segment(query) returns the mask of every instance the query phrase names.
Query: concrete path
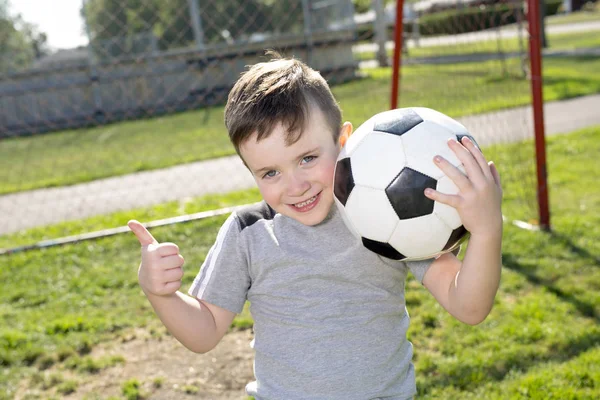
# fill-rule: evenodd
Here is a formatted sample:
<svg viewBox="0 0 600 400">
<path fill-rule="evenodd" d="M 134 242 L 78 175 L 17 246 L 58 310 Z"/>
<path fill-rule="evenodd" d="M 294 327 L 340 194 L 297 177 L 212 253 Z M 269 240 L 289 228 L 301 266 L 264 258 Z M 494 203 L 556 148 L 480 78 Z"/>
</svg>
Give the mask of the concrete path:
<svg viewBox="0 0 600 400">
<path fill-rule="evenodd" d="M 221 193 L 254 187 L 254 180 L 236 156 L 207 161 L 185 164 L 165 169 L 143 172 L 66 187 L 36 190 L 0 196 L 0 235 L 19 231 L 23 229 L 141 207 L 213 193 Z M 468 117 L 460 120 L 477 139 L 480 145 L 484 146 L 501 141 L 515 141 L 532 137 L 532 111 L 530 107 L 522 107 L 489 114 Z M 600 95 L 594 95 L 564 101 L 545 104 L 546 135 L 570 132 L 577 129 L 600 124 Z"/>
<path fill-rule="evenodd" d="M 182 165 L 164 169 L 99 180 L 88 183 L 65 187 L 36 190 L 0 196 L 0 235 L 16 232 L 24 229 L 114 212 L 158 204 L 168 201 L 179 200 L 211 193 L 222 193 L 254 187 L 254 181 L 236 156 Z M 532 137 L 532 112 L 530 108 L 518 108 L 495 113 L 465 118 L 461 120 L 483 146 L 502 140 L 519 140 Z M 600 123 L 600 94 L 562 102 L 545 104 L 546 134 L 565 132 Z M 497 38 L 498 30 L 489 30 L 446 37 L 421 38 L 420 46 L 440 45 L 450 41 L 454 43 L 466 43 Z M 600 21 L 572 24 L 547 26 L 547 33 L 587 32 L 600 30 Z M 500 28 L 502 38 L 517 36 L 516 25 Z M 376 51 L 376 44 L 357 45 L 356 51 Z M 387 42 L 386 47 L 393 46 L 393 42 Z"/>
<path fill-rule="evenodd" d="M 430 37 L 423 37 L 418 40 L 419 47 L 423 47 L 447 45 L 460 45 L 482 41 L 514 38 L 519 36 L 518 25 L 512 24 L 496 29 L 491 29 L 454 35 L 446 35 Z M 600 31 L 600 21 L 589 21 L 585 22 L 566 24 L 552 24 L 546 26 L 546 34 L 561 34 L 581 32 L 586 33 Z M 377 43 L 366 43 L 364 44 L 358 44 L 353 47 L 353 52 L 376 52 L 378 48 Z M 409 34 L 406 38 L 409 49 L 417 46 L 415 41 Z M 386 41 L 386 50 L 393 50 L 394 46 L 394 41 Z M 527 41 L 526 32 L 524 29 L 521 34 Z M 523 29 L 528 25 L 525 23 Z"/>
</svg>

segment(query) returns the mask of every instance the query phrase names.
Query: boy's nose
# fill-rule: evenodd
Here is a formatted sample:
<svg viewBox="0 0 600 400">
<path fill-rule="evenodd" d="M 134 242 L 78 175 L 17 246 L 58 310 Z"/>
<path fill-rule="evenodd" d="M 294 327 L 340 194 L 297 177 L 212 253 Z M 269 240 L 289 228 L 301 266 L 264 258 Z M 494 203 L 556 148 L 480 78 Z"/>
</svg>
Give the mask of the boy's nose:
<svg viewBox="0 0 600 400">
<path fill-rule="evenodd" d="M 292 174 L 288 180 L 287 191 L 289 196 L 299 197 L 306 193 L 310 188 L 310 184 L 307 179 L 300 174 Z"/>
</svg>

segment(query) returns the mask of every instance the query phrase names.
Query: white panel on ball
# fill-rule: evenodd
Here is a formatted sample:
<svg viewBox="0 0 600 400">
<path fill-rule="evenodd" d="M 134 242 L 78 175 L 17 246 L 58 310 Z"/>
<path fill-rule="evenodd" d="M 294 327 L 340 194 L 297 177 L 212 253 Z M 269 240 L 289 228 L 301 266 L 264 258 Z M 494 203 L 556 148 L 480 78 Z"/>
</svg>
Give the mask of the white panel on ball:
<svg viewBox="0 0 600 400">
<path fill-rule="evenodd" d="M 360 235 L 358 233 L 351 220 L 349 219 L 347 214 L 342 203 L 334 196 L 334 201 L 339 212 L 346 226 L 352 234 L 356 237 L 360 239 Z M 352 192 L 349 197 L 349 200 L 352 196 Z"/>
<path fill-rule="evenodd" d="M 462 225 L 459 215 L 455 208 L 436 201 L 434 204 L 434 208 L 433 212 L 452 230 L 457 228 Z M 449 177 L 443 176 L 442 178 L 438 179 L 436 189 L 438 191 L 445 194 L 457 194 L 459 191 L 457 187 Z"/>
<path fill-rule="evenodd" d="M 345 211 L 348 217 L 353 223 L 353 225 L 359 235 L 366 238 L 382 242 L 387 242 L 395 228 L 398 221 L 396 214 L 389 201 L 384 191 L 360 186 L 356 185 L 353 189 L 345 206 Z"/>
<path fill-rule="evenodd" d="M 399 221 L 388 243 L 405 256 L 409 258 L 423 258 L 428 255 L 433 256 L 442 250 L 450 237 L 452 230 L 434 214 L 428 214 L 430 215 Z"/>
<path fill-rule="evenodd" d="M 339 154 L 338 155 L 337 159 L 338 161 L 345 158 L 349 157 L 347 146 L 344 146 L 341 150 Z"/>
<path fill-rule="evenodd" d="M 352 134 L 348 139 L 343 147 L 343 151 L 349 156 L 353 154 L 356 148 L 372 130 L 374 125 L 374 121 L 375 120 L 371 119 L 366 121 L 357 129 Z"/>
<path fill-rule="evenodd" d="M 403 168 L 405 165 L 405 159 L 401 137 L 389 133 L 371 132 L 369 140 L 363 141 L 360 145 L 355 148 L 351 159 L 352 173 L 355 184 L 383 190 L 388 186 Z"/>
<path fill-rule="evenodd" d="M 411 168 L 436 179 L 442 176 L 443 172 L 437 167 L 433 161 L 434 155 L 440 155 L 454 165 L 460 165 L 461 163 L 448 145 L 447 141 L 451 138 L 457 139 L 454 134 L 442 126 L 432 122 L 424 121 L 402 136 L 406 157 L 407 165 Z"/>
<path fill-rule="evenodd" d="M 452 133 L 457 134 L 469 134 L 468 130 L 462 124 L 450 117 L 433 109 L 421 107 L 412 107 L 422 118 L 424 120 L 428 120 L 439 124 L 449 129 Z"/>
</svg>

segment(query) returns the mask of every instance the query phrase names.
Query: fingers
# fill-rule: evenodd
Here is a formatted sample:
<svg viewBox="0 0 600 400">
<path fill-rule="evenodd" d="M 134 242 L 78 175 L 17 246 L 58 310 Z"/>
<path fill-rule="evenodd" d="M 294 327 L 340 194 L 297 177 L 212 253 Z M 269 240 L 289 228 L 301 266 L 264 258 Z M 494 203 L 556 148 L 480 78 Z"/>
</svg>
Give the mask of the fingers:
<svg viewBox="0 0 600 400">
<path fill-rule="evenodd" d="M 502 187 L 499 172 L 496 167 L 493 161 L 490 161 L 488 164 L 494 180 L 500 189 L 502 189 Z"/>
<path fill-rule="evenodd" d="M 177 291 L 181 286 L 184 273 L 182 268 L 178 267 L 164 271 L 150 279 L 142 285 L 144 292 L 148 292 L 158 296 L 169 295 Z"/>
<path fill-rule="evenodd" d="M 456 166 L 447 160 L 440 156 L 434 157 L 434 162 L 451 181 L 455 184 L 458 189 L 458 193 L 443 193 L 436 190 L 426 190 L 425 195 L 429 198 L 451 206 L 457 208 L 461 205 L 463 200 L 474 196 L 474 193 L 483 193 L 489 190 L 488 188 L 495 186 L 500 187 L 500 179 L 499 174 L 493 162 L 488 163 L 478 147 L 472 140 L 467 137 L 463 137 L 461 143 L 453 139 L 448 140 L 448 144 L 462 164 L 462 166 Z"/>
<path fill-rule="evenodd" d="M 463 144 L 459 142 L 454 139 L 450 139 L 448 142 L 449 147 L 452 149 L 465 168 L 468 176 L 471 180 L 475 179 L 479 179 L 482 175 L 481 169 L 471 153 Z M 462 139 L 465 141 L 466 137 Z"/>
<path fill-rule="evenodd" d="M 127 225 L 130 228 L 137 238 L 142 246 L 147 246 L 153 244 L 159 244 L 156 240 L 150 233 L 141 223 L 136 220 L 130 220 Z"/>
<path fill-rule="evenodd" d="M 460 197 L 456 195 L 449 194 L 445 194 L 433 189 L 428 188 L 424 192 L 426 196 L 432 200 L 440 202 L 448 205 L 455 208 L 458 208 L 460 204 Z"/>
<path fill-rule="evenodd" d="M 468 136 L 464 136 L 461 141 L 462 145 L 466 148 L 475 160 L 486 178 L 491 179 L 493 178 L 492 174 L 489 167 L 488 163 L 480 149 L 476 145 Z"/>
<path fill-rule="evenodd" d="M 181 255 L 172 255 L 165 257 L 161 257 L 150 262 L 145 266 L 140 268 L 139 277 L 140 283 L 145 293 L 151 293 L 160 296 L 169 295 L 177 291 L 181 286 L 184 273 L 183 268 L 184 260 Z"/>
<path fill-rule="evenodd" d="M 180 281 L 183 277 L 184 273 L 182 268 L 178 267 L 179 268 L 168 269 L 170 270 L 165 271 L 163 276 L 165 284 L 172 282 L 175 282 Z"/>
<path fill-rule="evenodd" d="M 179 248 L 176 244 L 167 242 L 160 244 L 156 246 L 156 250 L 157 254 L 163 257 L 171 256 L 180 254 L 179 253 Z"/>
<path fill-rule="evenodd" d="M 176 268 L 180 268 L 184 263 L 184 258 L 180 255 L 174 255 L 170 256 L 161 258 L 159 262 L 157 264 L 157 268 L 164 271 Z"/>
<path fill-rule="evenodd" d="M 463 191 L 467 189 L 470 185 L 468 177 L 464 174 L 456 167 L 442 157 L 437 155 L 434 159 L 435 164 L 441 169 L 444 174 L 450 178 L 459 189 Z"/>
<path fill-rule="evenodd" d="M 138 271 L 138 279 L 143 291 L 147 294 L 162 296 L 170 295 L 176 292 L 180 288 L 182 283 L 184 258 L 179 253 L 179 247 L 173 243 L 159 243 L 145 227 L 139 222 L 135 220 L 130 220 L 127 225 L 135 235 L 142 246 L 141 253 L 141 262 Z"/>
<path fill-rule="evenodd" d="M 163 289 L 165 293 L 173 293 L 177 291 L 181 286 L 181 281 L 171 281 L 173 282 L 168 282 L 165 284 Z"/>
</svg>

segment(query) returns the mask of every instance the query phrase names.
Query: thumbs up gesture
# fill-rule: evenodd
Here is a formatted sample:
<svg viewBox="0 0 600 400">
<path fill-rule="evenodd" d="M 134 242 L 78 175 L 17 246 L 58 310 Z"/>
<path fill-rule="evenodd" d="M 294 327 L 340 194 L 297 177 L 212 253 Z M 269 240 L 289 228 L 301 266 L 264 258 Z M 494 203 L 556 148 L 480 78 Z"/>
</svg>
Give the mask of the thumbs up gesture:
<svg viewBox="0 0 600 400">
<path fill-rule="evenodd" d="M 138 279 L 141 286 L 146 295 L 151 294 L 158 296 L 167 296 L 176 292 L 181 286 L 181 280 L 183 276 L 183 269 L 184 259 L 179 253 L 179 249 L 177 245 L 173 243 L 159 243 L 141 223 L 135 220 L 131 220 L 127 224 L 139 241 L 141 245 L 141 261 L 138 272 Z"/>
</svg>

